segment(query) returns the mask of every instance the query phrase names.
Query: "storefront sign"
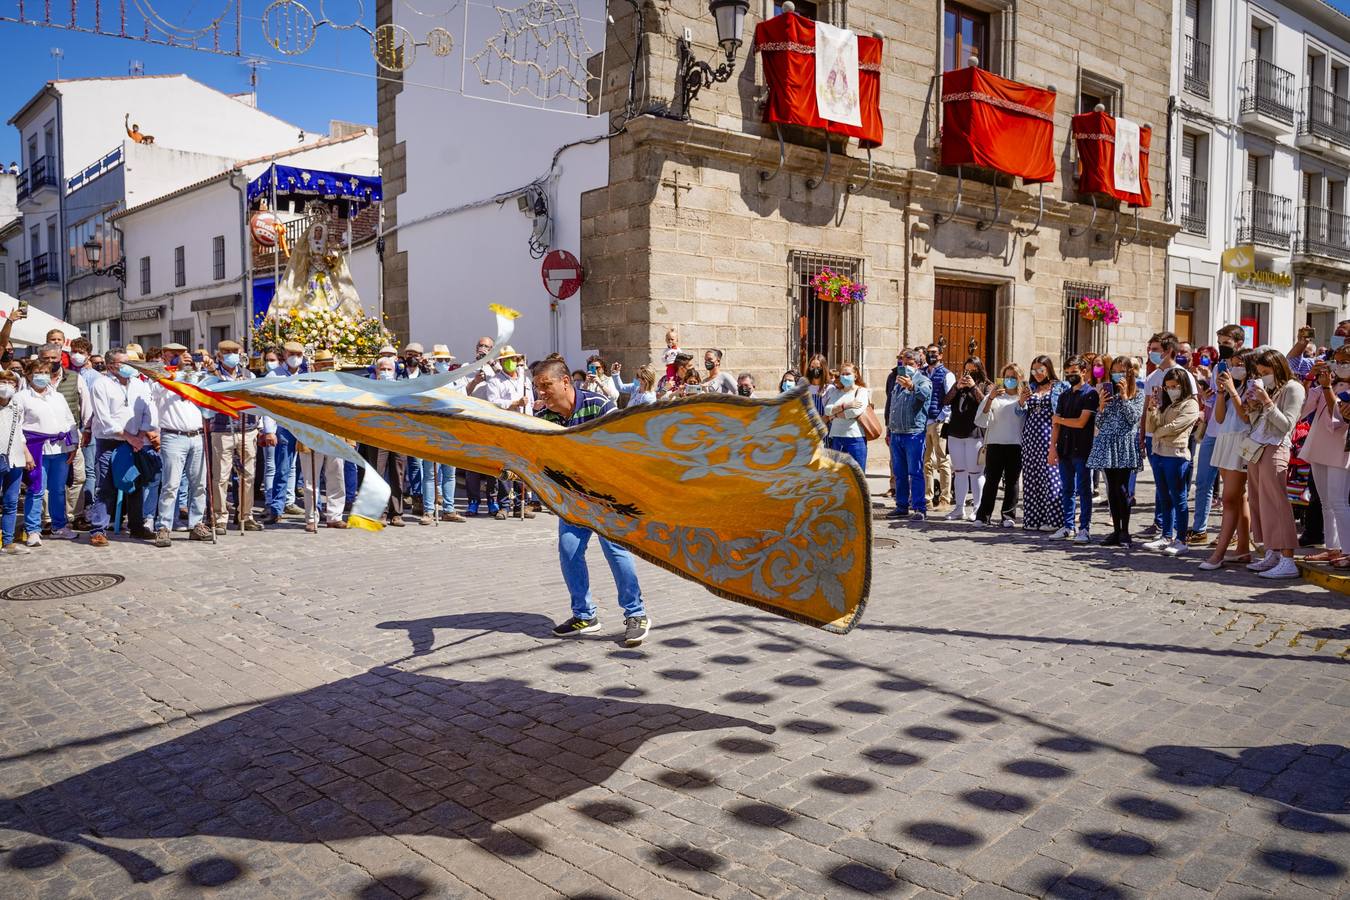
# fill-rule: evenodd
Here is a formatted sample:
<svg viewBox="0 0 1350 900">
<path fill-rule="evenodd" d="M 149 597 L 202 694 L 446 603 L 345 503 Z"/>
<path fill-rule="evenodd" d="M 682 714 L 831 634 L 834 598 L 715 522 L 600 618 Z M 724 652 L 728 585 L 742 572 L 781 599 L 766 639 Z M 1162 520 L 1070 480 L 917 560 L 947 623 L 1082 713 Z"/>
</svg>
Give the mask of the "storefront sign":
<svg viewBox="0 0 1350 900">
<path fill-rule="evenodd" d="M 1252 246 L 1238 246 L 1224 250 L 1221 259 L 1221 267 L 1223 271 L 1236 274 L 1244 273 L 1249 274 L 1255 271 L 1256 254 Z"/>
<path fill-rule="evenodd" d="M 1245 274 L 1240 274 L 1236 276 L 1237 285 L 1263 289 L 1272 291 L 1292 288 L 1292 275 L 1285 273 L 1262 269 Z"/>
<path fill-rule="evenodd" d="M 160 318 L 162 310 L 161 306 L 155 306 L 139 309 L 132 309 L 124 310 L 121 316 L 122 321 L 133 321 L 155 319 Z"/>
</svg>

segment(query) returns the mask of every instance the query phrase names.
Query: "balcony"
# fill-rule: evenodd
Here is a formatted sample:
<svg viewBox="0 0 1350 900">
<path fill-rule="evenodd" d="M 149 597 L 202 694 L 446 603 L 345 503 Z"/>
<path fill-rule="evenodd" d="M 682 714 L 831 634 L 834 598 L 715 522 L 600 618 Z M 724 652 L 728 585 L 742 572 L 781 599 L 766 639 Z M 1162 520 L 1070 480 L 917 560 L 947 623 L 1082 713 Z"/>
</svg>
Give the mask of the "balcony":
<svg viewBox="0 0 1350 900">
<path fill-rule="evenodd" d="M 347 222 L 333 215 L 312 214 L 294 219 L 285 223 L 287 243 L 293 252 L 313 224 L 318 221 L 325 221 L 329 227 L 330 242 L 336 241 L 340 242 L 346 240 Z M 284 270 L 289 259 L 280 253 L 279 247 L 265 248 L 254 243 L 253 248 L 253 268 L 255 277 L 265 277 L 275 269 Z M 359 244 L 373 237 L 378 232 L 379 220 L 378 206 L 373 205 L 362 210 L 351 223 L 353 245 Z"/>
<path fill-rule="evenodd" d="M 1294 99 L 1294 75 L 1266 60 L 1256 58 L 1243 62 L 1239 116 L 1240 125 L 1274 136 L 1289 133 L 1295 118 Z"/>
<path fill-rule="evenodd" d="M 1188 233 L 1202 236 L 1207 233 L 1207 214 L 1208 208 L 1207 181 L 1190 176 L 1182 176 L 1179 195 L 1180 222 L 1184 231 Z"/>
<path fill-rule="evenodd" d="M 1210 45 L 1192 36 L 1183 36 L 1183 85 L 1186 90 L 1197 96 L 1208 99 L 1210 95 Z"/>
<path fill-rule="evenodd" d="M 19 261 L 17 269 L 19 289 L 24 290 L 32 288 L 39 288 L 48 283 L 56 284 L 60 282 L 60 272 L 59 261 L 56 253 L 46 253 L 25 261 Z"/>
<path fill-rule="evenodd" d="M 1240 195 L 1240 214 L 1237 230 L 1237 244 L 1255 244 L 1284 251 L 1288 249 L 1292 232 L 1292 202 L 1290 198 L 1258 190 L 1247 190 Z"/>
<path fill-rule="evenodd" d="M 1301 97 L 1298 128 L 1295 141 L 1299 149 L 1319 154 L 1343 165 L 1350 164 L 1350 99 L 1339 96 L 1324 88 L 1309 86 L 1303 89 Z"/>
<path fill-rule="evenodd" d="M 30 167 L 19 175 L 17 189 L 17 200 L 21 202 L 27 199 L 37 196 L 46 187 L 56 188 L 57 182 L 56 161 L 54 156 L 44 156 L 36 159 Z"/>
<path fill-rule="evenodd" d="M 1342 270 L 1350 269 L 1350 216 L 1320 207 L 1304 206 L 1299 209 L 1299 232 L 1294 241 L 1293 262 L 1303 268 L 1314 267 L 1331 268 Z"/>
</svg>

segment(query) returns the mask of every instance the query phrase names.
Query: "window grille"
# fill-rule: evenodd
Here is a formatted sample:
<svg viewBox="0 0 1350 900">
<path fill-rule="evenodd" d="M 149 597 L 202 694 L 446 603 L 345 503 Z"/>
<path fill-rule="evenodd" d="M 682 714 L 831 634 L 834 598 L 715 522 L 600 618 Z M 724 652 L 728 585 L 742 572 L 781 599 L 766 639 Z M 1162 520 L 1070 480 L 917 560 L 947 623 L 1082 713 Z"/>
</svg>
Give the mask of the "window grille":
<svg viewBox="0 0 1350 900">
<path fill-rule="evenodd" d="M 788 339 L 788 359 L 791 366 L 803 372 L 809 357 L 823 353 L 834 368 L 847 361 L 862 365 L 862 304 L 855 303 L 846 305 L 819 299 L 811 283 L 812 279 L 826 268 L 858 282 L 864 282 L 864 261 L 859 258 L 823 254 L 805 251 L 792 251 L 789 256 L 793 305 L 793 316 Z"/>
<path fill-rule="evenodd" d="M 1109 300 L 1109 289 L 1107 285 L 1081 282 L 1065 282 L 1063 287 L 1064 299 L 1063 347 L 1062 358 L 1067 359 L 1072 356 L 1090 352 L 1099 354 L 1106 353 L 1106 329 L 1101 321 L 1083 319 L 1077 307 L 1080 300 L 1094 297 Z"/>
</svg>

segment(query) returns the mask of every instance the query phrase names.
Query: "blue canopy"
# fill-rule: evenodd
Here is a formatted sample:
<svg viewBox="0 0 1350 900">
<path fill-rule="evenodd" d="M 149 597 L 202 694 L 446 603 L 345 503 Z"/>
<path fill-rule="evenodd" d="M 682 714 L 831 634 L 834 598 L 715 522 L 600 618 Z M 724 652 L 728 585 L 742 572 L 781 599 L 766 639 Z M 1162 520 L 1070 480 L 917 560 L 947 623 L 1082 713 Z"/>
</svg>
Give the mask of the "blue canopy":
<svg viewBox="0 0 1350 900">
<path fill-rule="evenodd" d="M 274 164 L 248 185 L 248 198 L 250 202 L 271 195 L 274 178 L 276 194 L 311 194 L 328 197 L 336 197 L 362 202 L 382 202 L 382 182 L 380 176 L 367 176 L 287 166 Z"/>
</svg>

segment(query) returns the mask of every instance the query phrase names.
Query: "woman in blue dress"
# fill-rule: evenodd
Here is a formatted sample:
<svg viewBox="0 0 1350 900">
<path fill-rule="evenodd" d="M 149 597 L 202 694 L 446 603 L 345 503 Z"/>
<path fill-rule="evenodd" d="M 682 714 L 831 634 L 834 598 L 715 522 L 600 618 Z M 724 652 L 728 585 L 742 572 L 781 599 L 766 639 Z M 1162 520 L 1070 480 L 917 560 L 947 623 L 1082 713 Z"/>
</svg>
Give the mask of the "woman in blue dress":
<svg viewBox="0 0 1350 900">
<path fill-rule="evenodd" d="M 1130 357 L 1123 356 L 1112 360 L 1104 360 L 1104 366 L 1109 373 L 1109 379 L 1098 386 L 1100 404 L 1097 419 L 1097 428 L 1088 462 L 1088 468 L 1102 471 L 1108 485 L 1108 500 L 1114 528 L 1112 534 L 1102 541 L 1103 545 L 1132 547 L 1130 532 L 1129 477 L 1141 462 L 1138 435 L 1144 400 L 1137 361 Z"/>
<path fill-rule="evenodd" d="M 1025 416 L 1022 437 L 1023 528 L 1031 530 L 1053 531 L 1062 525 L 1061 478 L 1057 467 L 1050 466 L 1048 462 L 1052 421 L 1059 398 L 1065 387 L 1064 383 L 1058 380 L 1052 360 L 1046 355 L 1035 357 L 1030 367 L 1031 379 L 1028 386 L 1023 389 Z"/>
</svg>

